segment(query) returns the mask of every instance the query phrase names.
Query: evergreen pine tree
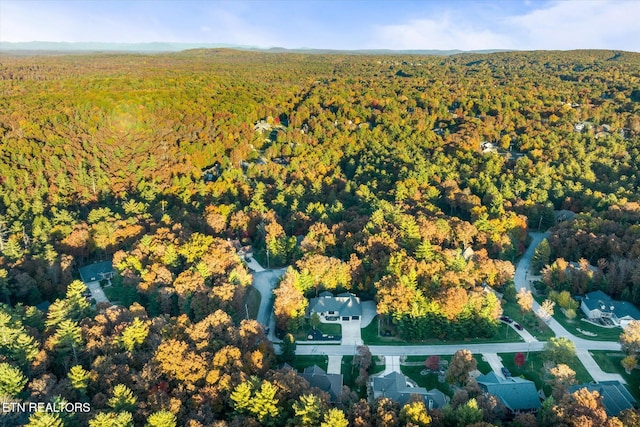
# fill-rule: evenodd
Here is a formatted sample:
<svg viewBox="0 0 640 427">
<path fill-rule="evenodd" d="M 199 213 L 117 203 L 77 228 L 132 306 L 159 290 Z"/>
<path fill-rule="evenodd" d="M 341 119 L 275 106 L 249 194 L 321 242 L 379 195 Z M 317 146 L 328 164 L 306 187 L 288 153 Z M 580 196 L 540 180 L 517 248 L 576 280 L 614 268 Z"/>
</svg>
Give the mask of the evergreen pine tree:
<svg viewBox="0 0 640 427">
<path fill-rule="evenodd" d="M 151 414 L 147 420 L 146 427 L 176 427 L 177 423 L 176 416 L 172 413 L 166 410 L 162 410 Z"/>
<path fill-rule="evenodd" d="M 14 397 L 18 396 L 23 389 L 27 382 L 27 379 L 19 368 L 13 366 L 7 363 L 0 363 L 0 396 L 7 396 Z"/>
<path fill-rule="evenodd" d="M 108 400 L 108 404 L 114 411 L 118 412 L 123 411 L 127 411 L 131 412 L 135 410 L 137 402 L 137 398 L 136 398 L 131 390 L 127 386 L 122 384 L 119 384 L 114 387 L 112 397 Z"/>
<path fill-rule="evenodd" d="M 84 395 L 86 392 L 86 390 L 90 376 L 89 372 L 86 371 L 83 367 L 79 365 L 75 365 L 69 370 L 68 377 L 71 382 L 72 387 L 77 390 Z"/>
<path fill-rule="evenodd" d="M 124 347 L 124 349 L 130 352 L 143 344 L 149 333 L 149 322 L 145 322 L 136 317 L 131 324 L 124 329 L 118 340 L 120 344 Z"/>
</svg>

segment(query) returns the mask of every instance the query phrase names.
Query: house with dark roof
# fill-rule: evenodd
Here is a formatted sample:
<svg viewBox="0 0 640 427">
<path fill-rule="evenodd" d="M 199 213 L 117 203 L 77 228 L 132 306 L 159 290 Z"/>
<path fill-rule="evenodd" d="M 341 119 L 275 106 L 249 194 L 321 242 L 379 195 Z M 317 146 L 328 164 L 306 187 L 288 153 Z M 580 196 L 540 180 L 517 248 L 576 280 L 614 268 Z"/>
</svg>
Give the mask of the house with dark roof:
<svg viewBox="0 0 640 427">
<path fill-rule="evenodd" d="M 420 396 L 428 409 L 442 408 L 448 403 L 449 399 L 445 394 L 435 388 L 431 390 L 421 387 L 414 387 L 409 384 L 405 376 L 398 372 L 392 372 L 384 376 L 373 377 L 372 382 L 372 387 L 375 400 L 380 397 L 386 397 L 397 402 L 402 406 L 409 402 L 411 396 L 416 395 Z"/>
<path fill-rule="evenodd" d="M 112 263 L 112 261 L 105 261 L 101 262 L 98 262 L 88 265 L 79 268 L 79 272 L 82 280 L 86 284 L 90 282 L 99 281 L 113 278 L 114 273 Z"/>
<path fill-rule="evenodd" d="M 600 382 L 596 382 L 572 386 L 569 390 L 570 394 L 585 387 L 590 392 L 597 391 L 602 398 L 602 402 L 608 416 L 616 416 L 625 409 L 633 408 L 636 401 L 623 384 L 618 381 L 602 381 Z"/>
<path fill-rule="evenodd" d="M 337 401 L 340 396 L 341 396 L 343 383 L 343 376 L 340 374 L 329 374 L 317 365 L 306 367 L 301 375 L 301 376 L 307 380 L 311 387 L 315 387 L 326 392 L 330 395 L 332 401 Z"/>
<path fill-rule="evenodd" d="M 310 299 L 309 304 L 308 315 L 316 313 L 325 321 L 360 321 L 362 314 L 360 299 L 353 294 L 349 293 L 342 293 L 335 296 L 331 293 L 326 291 L 321 293 L 318 297 Z"/>
<path fill-rule="evenodd" d="M 535 385 L 532 381 L 517 377 L 504 378 L 497 375 L 493 371 L 485 375 L 481 375 L 476 378 L 478 385 L 486 392 L 498 398 L 505 407 L 513 414 L 525 412 L 537 412 L 541 406 L 540 398 Z"/>
<path fill-rule="evenodd" d="M 633 320 L 640 320 L 640 311 L 631 303 L 624 301 L 618 301 L 613 299 L 603 292 L 598 290 L 586 294 L 581 303 L 581 309 L 585 315 L 591 320 L 609 323 L 624 328 Z"/>
</svg>

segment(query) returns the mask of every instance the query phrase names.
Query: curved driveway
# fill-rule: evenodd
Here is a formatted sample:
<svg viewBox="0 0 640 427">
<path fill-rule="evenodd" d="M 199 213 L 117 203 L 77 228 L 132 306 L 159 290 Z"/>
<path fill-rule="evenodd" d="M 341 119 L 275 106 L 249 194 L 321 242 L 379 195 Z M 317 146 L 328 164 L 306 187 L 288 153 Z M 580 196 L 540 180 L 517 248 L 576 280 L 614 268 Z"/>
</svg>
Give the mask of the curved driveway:
<svg viewBox="0 0 640 427">
<path fill-rule="evenodd" d="M 452 355 L 458 350 L 464 348 L 476 354 L 512 353 L 544 350 L 545 342 L 532 340 L 525 342 L 465 344 L 425 345 L 370 345 L 369 349 L 373 355 L 388 357 L 411 355 Z M 547 323 L 558 337 L 566 337 L 575 343 L 577 356 L 595 381 L 616 380 L 625 383 L 624 379 L 618 374 L 611 374 L 603 372 L 590 354 L 588 350 L 598 350 L 621 351 L 620 343 L 608 341 L 595 341 L 579 338 L 570 333 L 552 317 Z M 530 233 L 532 241 L 520 260 L 515 271 L 514 282 L 517 290 L 524 288 L 529 290 L 530 263 L 536 248 L 543 239 L 548 237 L 549 233 Z M 311 343 L 299 342 L 296 349 L 296 355 L 311 355 L 324 354 L 330 356 L 342 356 L 355 354 L 356 345 L 318 345 Z M 533 309 L 536 314 L 539 309 L 539 304 L 534 301 Z"/>
</svg>

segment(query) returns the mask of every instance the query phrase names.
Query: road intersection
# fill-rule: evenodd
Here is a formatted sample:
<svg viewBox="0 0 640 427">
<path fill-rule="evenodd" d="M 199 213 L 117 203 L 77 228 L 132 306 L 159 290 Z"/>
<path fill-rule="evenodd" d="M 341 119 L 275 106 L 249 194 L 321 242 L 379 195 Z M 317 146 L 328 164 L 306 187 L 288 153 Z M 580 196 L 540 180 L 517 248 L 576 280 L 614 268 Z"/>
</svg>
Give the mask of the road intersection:
<svg viewBox="0 0 640 427">
<path fill-rule="evenodd" d="M 370 345 L 369 349 L 373 355 L 383 357 L 388 360 L 395 360 L 398 356 L 417 355 L 451 355 L 461 349 L 469 349 L 472 353 L 492 356 L 497 353 L 535 352 L 544 350 L 545 342 L 539 341 L 526 331 L 516 331 L 521 335 L 525 342 L 425 345 L 408 343 L 401 345 Z M 604 373 L 588 351 L 593 350 L 621 351 L 619 342 L 588 340 L 574 336 L 552 318 L 545 323 L 554 331 L 556 337 L 564 337 L 570 340 L 575 344 L 577 356 L 591 375 L 595 381 L 617 380 L 625 384 L 624 380 L 619 374 Z M 258 319 L 264 325 L 271 326 L 269 336 L 274 341 L 273 330 L 272 302 L 271 296 L 276 283 L 285 270 L 264 270 L 254 274 L 254 285 L 260 292 L 262 296 Z M 311 342 L 297 342 L 296 355 L 325 355 L 334 360 L 338 357 L 355 354 L 357 345 L 353 340 L 340 344 L 318 344 Z M 514 280 L 516 290 L 525 289 L 530 290 L 530 263 L 536 248 L 542 240 L 548 237 L 549 233 L 530 233 L 532 240 L 528 248 L 520 260 L 515 271 Z M 541 307 L 534 300 L 533 309 L 536 314 Z M 499 366 L 495 364 L 494 370 Z"/>
</svg>

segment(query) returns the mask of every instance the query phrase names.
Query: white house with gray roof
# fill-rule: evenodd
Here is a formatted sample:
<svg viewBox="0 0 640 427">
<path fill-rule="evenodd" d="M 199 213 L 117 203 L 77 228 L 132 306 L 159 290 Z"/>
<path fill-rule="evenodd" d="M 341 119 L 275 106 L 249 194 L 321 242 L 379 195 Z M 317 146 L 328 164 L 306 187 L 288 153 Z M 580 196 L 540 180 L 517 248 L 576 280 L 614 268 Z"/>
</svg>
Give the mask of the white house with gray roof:
<svg viewBox="0 0 640 427">
<path fill-rule="evenodd" d="M 310 299 L 308 313 L 310 315 L 317 313 L 323 321 L 328 322 L 339 321 L 343 322 L 350 321 L 360 321 L 362 314 L 362 309 L 360 299 L 353 294 L 349 293 L 342 293 L 335 296 L 331 293 L 326 291 L 321 293 L 318 297 Z"/>
<path fill-rule="evenodd" d="M 640 311 L 634 305 L 629 302 L 615 300 L 603 292 L 598 290 L 586 294 L 581 303 L 581 309 L 589 319 L 597 321 L 609 321 L 614 325 L 624 328 L 633 320 L 640 320 Z"/>
</svg>

